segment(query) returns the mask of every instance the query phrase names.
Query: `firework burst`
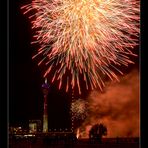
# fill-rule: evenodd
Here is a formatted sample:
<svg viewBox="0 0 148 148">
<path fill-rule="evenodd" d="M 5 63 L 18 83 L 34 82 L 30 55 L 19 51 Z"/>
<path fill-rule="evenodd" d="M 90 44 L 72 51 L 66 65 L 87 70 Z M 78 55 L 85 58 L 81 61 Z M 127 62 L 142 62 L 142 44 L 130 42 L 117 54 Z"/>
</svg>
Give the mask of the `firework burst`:
<svg viewBox="0 0 148 148">
<path fill-rule="evenodd" d="M 122 74 L 122 72 L 116 68 L 121 65 L 128 66 L 129 63 L 133 63 L 128 56 L 134 55 L 131 50 L 137 43 L 137 39 L 139 35 L 139 0 L 32 0 L 32 3 L 22 7 L 25 13 L 32 12 L 34 13 L 30 16 L 32 23 L 32 28 L 37 29 L 35 36 L 34 34 L 35 40 L 33 43 L 38 43 L 40 47 L 37 52 L 33 57 L 34 58 L 40 55 L 44 56 L 43 57 L 38 65 L 45 64 L 47 67 L 44 77 L 45 77 L 51 73 L 53 73 L 53 70 L 56 66 L 51 82 L 58 80 L 59 82 L 59 90 L 63 83 L 64 76 L 66 76 L 66 84 L 65 88 L 67 92 L 71 86 L 72 90 L 76 85 L 81 94 L 81 89 L 80 76 L 85 81 L 85 85 L 87 89 L 90 87 L 93 89 L 98 87 L 102 90 L 104 86 L 102 75 L 106 75 L 112 80 L 119 80 L 115 72 L 117 71 Z M 67 71 L 69 73 L 67 76 Z"/>
<path fill-rule="evenodd" d="M 87 115 L 87 108 L 86 110 L 87 106 L 87 102 L 81 99 L 79 99 L 71 103 L 71 108 L 72 118 L 75 119 L 85 119 L 85 118 Z"/>
</svg>

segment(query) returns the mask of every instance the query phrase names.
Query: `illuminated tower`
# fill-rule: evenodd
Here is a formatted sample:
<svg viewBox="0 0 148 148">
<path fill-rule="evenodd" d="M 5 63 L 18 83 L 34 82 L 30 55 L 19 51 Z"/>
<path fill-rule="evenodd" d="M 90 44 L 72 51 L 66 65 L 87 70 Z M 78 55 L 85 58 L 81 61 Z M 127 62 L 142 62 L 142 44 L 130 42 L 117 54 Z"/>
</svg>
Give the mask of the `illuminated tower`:
<svg viewBox="0 0 148 148">
<path fill-rule="evenodd" d="M 44 106 L 43 119 L 43 131 L 44 133 L 48 132 L 48 108 L 47 107 L 48 103 L 47 98 L 49 90 L 49 84 L 47 82 L 47 77 L 45 80 L 45 83 L 42 84 L 42 89 L 44 97 Z"/>
</svg>

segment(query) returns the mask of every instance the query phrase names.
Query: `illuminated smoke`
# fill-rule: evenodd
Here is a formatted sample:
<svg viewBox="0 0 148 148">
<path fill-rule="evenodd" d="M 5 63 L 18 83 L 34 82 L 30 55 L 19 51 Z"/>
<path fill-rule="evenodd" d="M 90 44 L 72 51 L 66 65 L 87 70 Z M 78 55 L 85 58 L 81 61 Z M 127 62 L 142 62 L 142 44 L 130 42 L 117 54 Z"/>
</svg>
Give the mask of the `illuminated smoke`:
<svg viewBox="0 0 148 148">
<path fill-rule="evenodd" d="M 59 84 L 59 89 L 64 87 L 67 92 L 71 88 L 77 87 L 80 94 L 81 93 L 82 85 L 85 85 L 86 89 L 93 89 L 98 87 L 102 90 L 104 86 L 104 81 L 103 79 L 104 75 L 109 77 L 112 80 L 118 80 L 117 72 L 122 73 L 117 67 L 123 65 L 127 66 L 131 63 L 133 63 L 129 57 L 134 55 L 132 49 L 137 45 L 137 41 L 139 34 L 139 13 L 140 9 L 139 0 L 32 0 L 32 3 L 21 8 L 25 11 L 25 13 L 29 12 L 30 17 L 32 24 L 32 28 L 36 30 L 34 37 L 34 43 L 38 43 L 40 47 L 37 52 L 33 57 L 39 56 L 41 59 L 38 64 L 46 67 L 46 71 L 44 77 L 53 74 L 51 82 L 58 80 Z M 85 84 L 81 84 L 80 77 L 84 80 Z M 63 83 L 63 79 L 65 79 L 66 82 L 67 83 Z M 54 71 L 55 67 L 57 69 Z"/>
<path fill-rule="evenodd" d="M 97 91 L 92 91 L 88 97 L 89 103 L 90 114 L 89 114 L 87 119 L 80 128 L 83 135 L 82 137 L 88 137 L 88 133 L 92 125 L 102 122 L 103 123 L 107 126 L 108 132 L 108 137 L 118 137 L 116 136 L 123 137 L 138 137 L 140 133 L 139 108 L 139 99 L 140 101 L 139 94 L 139 76 L 138 71 L 134 70 L 129 74 L 125 76 L 122 78 L 120 83 L 114 83 L 108 84 L 104 93 L 101 93 Z"/>
</svg>

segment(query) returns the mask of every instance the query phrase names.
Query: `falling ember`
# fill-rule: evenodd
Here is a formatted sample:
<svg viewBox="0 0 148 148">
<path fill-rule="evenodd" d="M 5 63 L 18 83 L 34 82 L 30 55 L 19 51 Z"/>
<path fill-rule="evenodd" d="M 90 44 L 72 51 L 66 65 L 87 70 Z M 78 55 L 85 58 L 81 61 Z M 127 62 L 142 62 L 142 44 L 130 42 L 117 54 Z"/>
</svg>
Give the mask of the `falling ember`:
<svg viewBox="0 0 148 148">
<path fill-rule="evenodd" d="M 102 90 L 104 86 L 104 84 L 102 76 L 104 75 L 108 76 L 112 80 L 119 80 L 116 74 L 114 71 L 120 72 L 122 74 L 116 67 L 122 65 L 128 66 L 128 64 L 133 63 L 129 58 L 130 55 L 134 56 L 131 50 L 135 46 L 137 45 L 137 39 L 139 35 L 139 10 L 140 12 L 139 0 L 69 0 L 32 0 L 32 3 L 24 6 L 21 8 L 24 10 L 24 14 L 30 12 L 34 13 L 29 17 L 32 22 L 32 28 L 37 30 L 34 36 L 36 40 L 32 43 L 37 43 L 41 46 L 38 50 L 37 54 L 32 57 L 34 58 L 37 56 L 41 55 L 44 57 L 40 60 L 39 65 L 44 64 L 48 66 L 43 77 L 47 77 L 56 66 L 57 70 L 54 72 L 54 76 L 53 83 L 55 80 L 59 80 L 59 90 L 62 86 L 63 82 L 63 78 L 67 71 L 70 73 L 65 90 L 68 91 L 70 87 L 77 87 L 80 94 L 82 89 L 82 85 L 80 82 L 80 77 L 82 77 L 85 82 L 86 88 L 88 89 L 90 85 L 91 89 L 98 87 Z"/>
</svg>

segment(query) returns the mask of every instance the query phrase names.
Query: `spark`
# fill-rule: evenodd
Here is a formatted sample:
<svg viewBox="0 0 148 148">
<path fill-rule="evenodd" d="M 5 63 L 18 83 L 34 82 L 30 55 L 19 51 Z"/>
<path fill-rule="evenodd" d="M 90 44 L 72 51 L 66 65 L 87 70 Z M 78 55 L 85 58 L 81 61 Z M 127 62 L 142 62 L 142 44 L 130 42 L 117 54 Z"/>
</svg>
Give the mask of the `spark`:
<svg viewBox="0 0 148 148">
<path fill-rule="evenodd" d="M 127 66 L 132 63 L 135 63 L 128 57 L 133 56 L 137 56 L 130 50 L 134 48 L 137 44 L 139 33 L 139 15 L 140 7 L 139 0 L 32 0 L 32 3 L 29 4 L 22 7 L 24 14 L 29 13 L 29 17 L 32 23 L 32 29 L 37 30 L 34 36 L 35 40 L 31 43 L 36 43 L 40 45 L 40 48 L 38 49 L 36 54 L 32 57 L 33 59 L 40 55 L 42 59 L 40 60 L 38 65 L 43 65 L 48 66 L 43 77 L 46 77 L 52 73 L 54 73 L 52 81 L 59 80 L 59 89 L 61 89 L 63 82 L 64 77 L 66 76 L 66 83 L 65 91 L 67 92 L 71 86 L 71 88 L 77 87 L 80 95 L 81 94 L 82 86 L 80 79 L 81 76 L 85 83 L 86 89 L 93 89 L 99 87 L 101 91 L 105 85 L 104 83 L 103 76 L 108 76 L 111 80 L 115 80 L 119 81 L 116 72 L 123 74 L 117 67 L 122 65 Z M 57 70 L 52 70 L 56 67 Z"/>
</svg>

